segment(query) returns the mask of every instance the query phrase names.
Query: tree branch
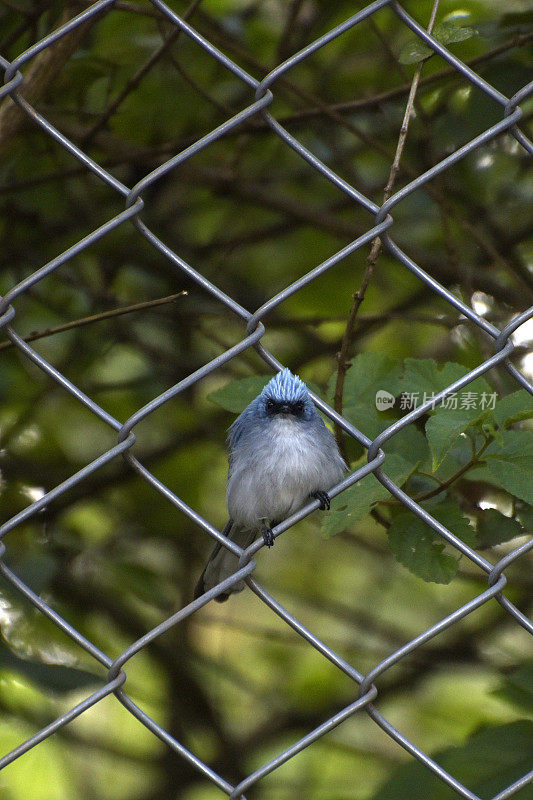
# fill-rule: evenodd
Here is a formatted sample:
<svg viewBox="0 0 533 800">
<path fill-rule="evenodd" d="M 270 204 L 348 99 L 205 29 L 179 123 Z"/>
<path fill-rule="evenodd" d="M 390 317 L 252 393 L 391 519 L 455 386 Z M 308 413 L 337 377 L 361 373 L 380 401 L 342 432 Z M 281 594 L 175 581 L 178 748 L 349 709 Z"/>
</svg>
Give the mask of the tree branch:
<svg viewBox="0 0 533 800">
<path fill-rule="evenodd" d="M 373 241 L 370 253 L 367 259 L 365 271 L 359 288 L 354 295 L 340 349 L 337 355 L 337 375 L 334 396 L 334 409 L 338 414 L 342 414 L 345 377 L 350 365 L 349 357 L 355 334 L 355 321 L 360 307 L 363 301 L 382 247 L 380 238 L 376 237 Z M 390 198 L 399 169 L 401 159 L 407 138 L 410 120 L 413 113 L 415 99 L 424 63 L 422 60 L 417 66 L 412 80 L 395 154 L 383 196 L 384 203 Z M 341 452 L 345 457 L 344 434 L 340 426 L 335 425 L 335 434 Z M 433 28 L 440 0 L 434 0 L 432 11 L 427 30 L 430 34 Z"/>
<path fill-rule="evenodd" d="M 81 40 L 94 24 L 105 12 L 100 11 L 36 55 L 31 61 L 24 75 L 24 81 L 17 93 L 33 105 L 43 97 L 58 76 L 77 48 Z M 27 118 L 26 113 L 8 95 L 0 106 L 0 156 L 4 154 L 9 147 L 11 141 Z M 74 17 L 74 4 L 68 3 L 61 15 L 58 27 L 64 25 Z"/>
<path fill-rule="evenodd" d="M 162 305 L 171 303 L 176 301 L 180 297 L 185 296 L 189 293 L 185 290 L 175 294 L 154 300 L 138 303 L 130 306 L 117 308 L 79 319 L 50 328 L 40 332 L 33 332 L 23 339 L 26 342 L 30 342 L 72 329 L 81 327 L 107 319 L 156 307 Z M 0 342 L 0 351 L 7 349 L 15 345 L 10 341 Z"/>
</svg>

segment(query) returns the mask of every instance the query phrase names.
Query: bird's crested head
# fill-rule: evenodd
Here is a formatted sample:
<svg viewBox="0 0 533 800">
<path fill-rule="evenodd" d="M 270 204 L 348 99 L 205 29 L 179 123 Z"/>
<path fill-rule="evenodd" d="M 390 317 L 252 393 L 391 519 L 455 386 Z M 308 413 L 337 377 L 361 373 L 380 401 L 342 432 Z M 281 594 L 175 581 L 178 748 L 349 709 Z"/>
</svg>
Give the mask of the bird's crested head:
<svg viewBox="0 0 533 800">
<path fill-rule="evenodd" d="M 313 402 L 310 397 L 306 384 L 297 376 L 292 374 L 287 368 L 277 374 L 264 388 L 258 398 L 260 411 L 270 418 L 279 415 L 291 415 L 297 419 L 308 420 L 317 413 Z"/>
<path fill-rule="evenodd" d="M 299 377 L 292 374 L 289 369 L 284 369 L 268 382 L 260 394 L 254 399 L 231 425 L 228 432 L 228 442 L 232 452 L 239 442 L 248 441 L 250 436 L 257 436 L 258 428 L 264 431 L 264 426 L 282 420 L 296 424 L 318 424 L 326 429 L 310 396 L 307 386 Z"/>
</svg>

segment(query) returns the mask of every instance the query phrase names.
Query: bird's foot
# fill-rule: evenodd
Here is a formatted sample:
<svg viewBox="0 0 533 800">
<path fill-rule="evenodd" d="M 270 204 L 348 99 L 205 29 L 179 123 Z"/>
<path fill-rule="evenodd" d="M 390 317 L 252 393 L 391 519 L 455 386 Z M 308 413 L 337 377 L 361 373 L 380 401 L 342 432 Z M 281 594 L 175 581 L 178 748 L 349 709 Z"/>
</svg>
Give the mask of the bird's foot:
<svg viewBox="0 0 533 800">
<path fill-rule="evenodd" d="M 273 546 L 274 542 L 274 538 L 272 530 L 267 524 L 263 522 L 261 526 L 261 530 L 263 538 L 265 545 L 269 548 Z"/>
<path fill-rule="evenodd" d="M 320 501 L 320 506 L 319 506 L 321 510 L 329 510 L 331 502 L 330 497 L 328 493 L 324 491 L 317 491 L 312 494 L 312 497 Z"/>
</svg>

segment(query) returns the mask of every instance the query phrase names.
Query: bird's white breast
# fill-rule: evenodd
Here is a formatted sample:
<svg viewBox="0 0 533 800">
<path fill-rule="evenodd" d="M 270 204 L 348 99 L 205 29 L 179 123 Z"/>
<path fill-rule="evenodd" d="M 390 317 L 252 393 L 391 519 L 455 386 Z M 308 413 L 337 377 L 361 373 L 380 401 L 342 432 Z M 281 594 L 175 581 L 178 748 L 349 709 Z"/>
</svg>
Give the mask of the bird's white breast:
<svg viewBox="0 0 533 800">
<path fill-rule="evenodd" d="M 319 489 L 327 490 L 342 477 L 342 462 L 332 463 L 330 454 L 326 454 L 320 445 L 316 430 L 311 426 L 303 424 L 290 415 L 280 415 L 269 421 L 268 429 L 236 461 L 237 467 L 233 469 L 228 482 L 227 500 L 230 517 L 240 524 L 256 528 L 259 520 L 279 521 L 293 513 L 305 503 L 313 492 Z"/>
</svg>

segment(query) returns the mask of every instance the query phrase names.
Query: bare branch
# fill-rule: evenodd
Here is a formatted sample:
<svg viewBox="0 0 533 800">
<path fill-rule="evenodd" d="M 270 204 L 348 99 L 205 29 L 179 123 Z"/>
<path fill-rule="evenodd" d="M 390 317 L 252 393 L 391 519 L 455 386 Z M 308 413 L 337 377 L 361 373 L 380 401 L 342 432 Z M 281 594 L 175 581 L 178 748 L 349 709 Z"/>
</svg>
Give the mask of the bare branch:
<svg viewBox="0 0 533 800">
<path fill-rule="evenodd" d="M 365 297 L 367 289 L 372 277 L 375 265 L 381 251 L 381 240 L 378 236 L 373 242 L 361 283 L 359 288 L 354 295 L 340 349 L 337 355 L 337 375 L 334 396 L 334 407 L 338 414 L 342 414 L 345 377 L 350 365 L 349 357 L 355 334 L 355 321 L 360 307 Z M 410 120 L 413 113 L 416 94 L 418 88 L 424 61 L 421 61 L 417 66 L 412 80 L 408 98 L 394 158 L 384 192 L 383 202 L 387 201 L 391 195 L 399 169 L 401 159 L 407 138 Z M 427 30 L 431 34 L 438 9 L 439 0 L 434 0 L 432 11 Z M 340 427 L 336 425 L 335 429 L 337 441 L 344 456 L 344 433 Z"/>
<path fill-rule="evenodd" d="M 116 308 L 97 314 L 82 318 L 50 328 L 40 332 L 34 332 L 24 338 L 24 342 L 30 342 L 56 334 L 122 315 L 136 312 L 175 302 L 180 297 L 185 296 L 189 293 L 185 290 L 180 292 L 166 297 L 139 303 L 125 307 Z M 0 351 L 13 346 L 11 341 L 0 342 Z"/>
</svg>

